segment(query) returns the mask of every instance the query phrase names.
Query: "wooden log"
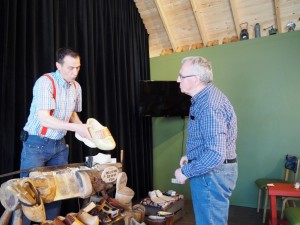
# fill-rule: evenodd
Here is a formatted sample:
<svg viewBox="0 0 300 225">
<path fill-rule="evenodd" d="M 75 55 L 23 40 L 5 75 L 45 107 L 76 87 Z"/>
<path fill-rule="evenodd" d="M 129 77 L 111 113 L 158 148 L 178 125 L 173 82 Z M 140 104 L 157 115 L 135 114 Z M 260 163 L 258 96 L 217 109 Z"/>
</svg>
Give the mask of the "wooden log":
<svg viewBox="0 0 300 225">
<path fill-rule="evenodd" d="M 77 197 L 86 198 L 91 190 L 91 193 L 100 192 L 103 190 L 108 190 L 116 183 L 111 174 L 106 174 L 106 178 L 109 178 L 113 182 L 103 184 L 102 174 L 108 167 L 116 167 L 118 173 L 122 172 L 122 163 L 111 163 L 109 164 L 97 164 L 91 168 L 86 167 L 72 168 L 67 168 L 49 172 L 31 172 L 29 178 L 21 178 L 9 180 L 1 185 L 0 192 L 0 197 L 2 205 L 9 211 L 13 211 L 19 207 L 20 207 L 19 199 L 28 204 L 32 204 L 30 196 L 34 197 L 30 189 L 27 185 L 29 181 L 40 193 L 41 200 L 45 203 L 49 203 L 53 201 Z"/>
</svg>

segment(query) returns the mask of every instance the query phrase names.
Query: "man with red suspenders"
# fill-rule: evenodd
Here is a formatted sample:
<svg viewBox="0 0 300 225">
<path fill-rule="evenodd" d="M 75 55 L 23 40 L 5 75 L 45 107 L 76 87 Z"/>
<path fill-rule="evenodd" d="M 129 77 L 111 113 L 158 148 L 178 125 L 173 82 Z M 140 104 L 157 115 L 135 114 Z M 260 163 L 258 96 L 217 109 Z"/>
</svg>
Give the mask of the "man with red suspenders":
<svg viewBox="0 0 300 225">
<path fill-rule="evenodd" d="M 85 138 L 91 139 L 88 129 L 88 125 L 82 123 L 77 113 L 82 110 L 82 97 L 81 86 L 75 81 L 80 69 L 80 56 L 75 50 L 68 48 L 60 48 L 57 52 L 56 71 L 42 76 L 35 83 L 33 89 L 33 98 L 30 109 L 30 114 L 26 124 L 21 133 L 21 139 L 23 142 L 23 147 L 21 155 L 21 170 L 44 166 L 62 165 L 68 163 L 69 148 L 65 141 L 64 137 L 67 131 L 77 132 L 81 136 Z M 50 203 L 45 205 L 47 217 L 48 220 L 53 220 L 56 216 L 60 215 L 60 207 L 61 203 L 59 201 Z M 29 173 L 21 173 L 21 177 L 27 177 Z M 23 224 L 31 224 L 24 217 Z"/>
</svg>

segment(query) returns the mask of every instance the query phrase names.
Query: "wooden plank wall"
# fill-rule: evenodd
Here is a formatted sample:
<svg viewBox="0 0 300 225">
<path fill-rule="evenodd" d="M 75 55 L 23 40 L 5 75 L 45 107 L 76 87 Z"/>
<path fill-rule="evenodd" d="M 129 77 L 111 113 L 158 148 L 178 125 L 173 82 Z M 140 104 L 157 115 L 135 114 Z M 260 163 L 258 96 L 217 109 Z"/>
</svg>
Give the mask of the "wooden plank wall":
<svg viewBox="0 0 300 225">
<path fill-rule="evenodd" d="M 254 28 L 256 23 L 260 24 L 261 37 L 269 35 L 269 31 L 272 26 L 280 33 L 288 32 L 287 24 L 293 21 L 296 25 L 295 31 L 300 29 L 300 0 L 204 0 L 134 0 L 142 19 L 149 34 L 149 49 L 150 57 L 186 51 L 197 48 L 206 47 L 228 43 L 238 40 L 242 29 L 247 29 L 250 39 L 255 38 Z"/>
</svg>

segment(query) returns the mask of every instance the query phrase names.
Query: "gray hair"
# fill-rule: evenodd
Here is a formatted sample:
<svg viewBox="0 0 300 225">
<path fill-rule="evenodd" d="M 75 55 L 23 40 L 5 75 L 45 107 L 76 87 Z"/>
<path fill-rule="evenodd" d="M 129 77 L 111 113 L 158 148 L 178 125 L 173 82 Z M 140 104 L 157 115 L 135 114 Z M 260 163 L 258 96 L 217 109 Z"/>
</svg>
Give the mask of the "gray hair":
<svg viewBox="0 0 300 225">
<path fill-rule="evenodd" d="M 205 58 L 200 56 L 190 56 L 182 59 L 181 63 L 184 64 L 182 63 L 188 62 L 192 64 L 192 66 L 191 71 L 192 75 L 199 75 L 201 81 L 205 83 L 208 83 L 212 81 L 213 79 L 213 75 L 211 63 Z"/>
</svg>

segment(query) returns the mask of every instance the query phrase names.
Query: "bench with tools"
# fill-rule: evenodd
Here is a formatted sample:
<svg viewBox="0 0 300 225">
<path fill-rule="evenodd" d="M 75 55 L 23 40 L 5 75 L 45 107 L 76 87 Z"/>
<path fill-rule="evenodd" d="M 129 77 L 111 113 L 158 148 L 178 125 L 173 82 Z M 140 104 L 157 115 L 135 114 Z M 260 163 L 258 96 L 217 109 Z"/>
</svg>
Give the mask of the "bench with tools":
<svg viewBox="0 0 300 225">
<path fill-rule="evenodd" d="M 69 167 L 57 170 L 45 172 L 31 172 L 28 178 L 11 179 L 1 185 L 0 192 L 1 203 L 5 209 L 5 211 L 2 215 L 0 221 L 0 225 L 7 225 L 11 218 L 13 210 L 14 212 L 13 224 L 22 224 L 22 212 L 31 220 L 37 222 L 42 222 L 46 220 L 44 205 L 44 203 L 49 203 L 55 201 L 73 198 L 81 198 L 86 199 L 97 192 L 111 188 L 116 182 L 117 177 L 122 171 L 122 163 L 112 163 L 110 164 L 97 164 L 90 168 L 85 166 L 75 167 Z"/>
<path fill-rule="evenodd" d="M 169 195 L 169 193 L 163 193 L 159 190 L 154 190 L 149 192 L 149 196 L 145 198 L 140 202 L 145 208 L 146 209 L 145 214 L 147 216 L 159 215 L 163 213 L 164 212 L 168 212 L 173 214 L 173 222 L 175 222 L 181 218 L 184 214 L 184 196 L 181 194 L 175 194 Z"/>
<path fill-rule="evenodd" d="M 1 185 L 0 192 L 1 203 L 5 209 L 0 219 L 0 225 L 6 225 L 10 222 L 13 211 L 13 225 L 22 225 L 22 212 L 31 221 L 42 223 L 46 220 L 46 215 L 44 203 L 50 203 L 56 201 L 73 198 L 80 198 L 87 199 L 97 192 L 105 193 L 106 190 L 112 187 L 117 181 L 118 176 L 122 174 L 123 150 L 121 150 L 121 163 L 114 161 L 102 163 L 104 157 L 106 162 L 111 157 L 105 154 L 97 155 L 97 157 L 89 157 L 86 163 L 77 163 L 65 165 L 51 166 L 27 169 L 13 172 L 6 174 L 0 175 L 1 178 L 7 176 L 16 175 L 22 173 L 29 173 L 29 177 L 14 179 L 9 180 Z M 102 150 L 113 150 L 116 144 L 110 133 L 109 129 L 101 124 L 95 118 L 89 118 L 86 123 L 90 125 L 89 130 L 92 140 L 85 139 L 76 134 L 75 137 L 78 138 L 91 148 L 98 148 Z M 26 141 L 29 132 L 23 131 L 21 137 L 22 141 Z M 55 98 L 55 89 L 54 82 L 52 81 L 54 88 L 54 100 Z"/>
</svg>

